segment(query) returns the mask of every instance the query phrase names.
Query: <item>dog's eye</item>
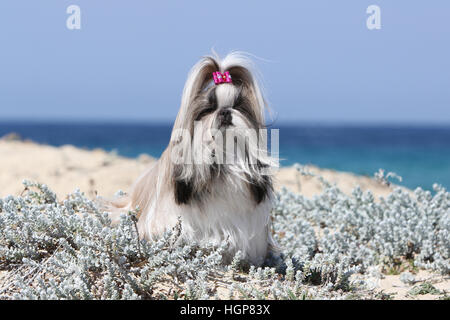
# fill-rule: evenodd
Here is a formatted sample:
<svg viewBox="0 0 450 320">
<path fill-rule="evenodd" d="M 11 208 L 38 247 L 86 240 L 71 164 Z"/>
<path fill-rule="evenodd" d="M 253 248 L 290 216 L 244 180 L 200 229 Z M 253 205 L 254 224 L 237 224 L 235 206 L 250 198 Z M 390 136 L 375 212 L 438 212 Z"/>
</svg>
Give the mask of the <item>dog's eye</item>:
<svg viewBox="0 0 450 320">
<path fill-rule="evenodd" d="M 215 111 L 216 108 L 211 106 L 210 106 L 208 107 L 207 107 L 201 110 L 198 114 L 196 118 L 196 121 L 198 121 L 205 116 Z"/>
<path fill-rule="evenodd" d="M 234 109 L 242 113 L 246 113 L 247 112 L 246 103 L 245 99 L 239 94 L 236 99 L 234 103 L 233 108 Z"/>
<path fill-rule="evenodd" d="M 215 88 L 209 92 L 207 97 L 209 105 L 212 106 L 216 107 L 217 103 L 217 98 L 215 92 Z"/>
<path fill-rule="evenodd" d="M 233 108 L 235 110 L 242 114 L 243 116 L 250 120 L 255 119 L 255 115 L 248 100 L 244 97 L 240 95 L 239 95 L 235 101 Z M 254 126 L 257 126 L 256 122 Z"/>
<path fill-rule="evenodd" d="M 246 116 L 247 117 L 252 116 L 252 115 L 247 106 L 243 100 L 239 99 L 239 101 L 236 101 L 236 102 L 232 108 L 238 111 L 242 114 Z"/>
<path fill-rule="evenodd" d="M 245 106 L 241 104 L 237 104 L 233 106 L 233 110 L 234 109 L 242 113 L 246 113 L 247 111 Z"/>
</svg>

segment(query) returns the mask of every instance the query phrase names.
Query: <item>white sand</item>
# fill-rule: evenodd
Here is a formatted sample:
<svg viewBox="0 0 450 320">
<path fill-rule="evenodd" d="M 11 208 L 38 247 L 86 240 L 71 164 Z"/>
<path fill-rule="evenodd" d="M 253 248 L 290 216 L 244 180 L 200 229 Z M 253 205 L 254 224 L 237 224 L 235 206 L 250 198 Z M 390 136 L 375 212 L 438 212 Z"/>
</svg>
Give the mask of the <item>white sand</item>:
<svg viewBox="0 0 450 320">
<path fill-rule="evenodd" d="M 133 182 L 154 160 L 148 156 L 142 156 L 137 160 L 128 159 L 100 150 L 87 151 L 67 145 L 59 148 L 27 142 L 13 141 L 0 141 L 0 198 L 10 194 L 17 195 L 23 191 L 22 179 L 27 179 L 47 184 L 62 199 L 69 193 L 78 188 L 91 197 L 97 189 L 101 195 L 112 195 L 120 189 L 126 191 Z"/>
</svg>

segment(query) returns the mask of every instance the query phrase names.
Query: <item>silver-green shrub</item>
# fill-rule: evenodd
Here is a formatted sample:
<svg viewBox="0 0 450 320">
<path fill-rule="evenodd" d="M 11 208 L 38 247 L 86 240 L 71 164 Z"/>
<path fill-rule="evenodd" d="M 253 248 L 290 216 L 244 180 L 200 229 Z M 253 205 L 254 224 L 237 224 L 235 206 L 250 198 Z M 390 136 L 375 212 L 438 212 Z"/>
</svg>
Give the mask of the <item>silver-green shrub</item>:
<svg viewBox="0 0 450 320">
<path fill-rule="evenodd" d="M 277 299 L 345 298 L 359 290 L 348 281 L 352 273 L 368 274 L 373 266 L 388 265 L 397 261 L 411 261 L 416 267 L 433 270 L 445 274 L 450 274 L 450 194 L 443 188 L 436 185 L 433 193 L 418 188 L 413 194 L 399 188 L 387 197 L 376 200 L 372 194 L 356 188 L 351 195 L 346 195 L 336 187 L 320 178 L 324 185 L 324 192 L 310 199 L 283 189 L 278 193 L 273 212 L 273 233 L 283 253 L 269 256 L 263 269 L 247 266 L 238 253 L 229 266 L 222 265 L 222 256 L 227 244 L 216 247 L 201 246 L 195 243 L 181 244 L 177 242 L 181 223 L 166 233 L 159 241 L 153 242 L 138 239 L 135 212 L 122 216 L 118 226 L 112 226 L 107 213 L 100 212 L 93 203 L 78 190 L 62 201 L 58 201 L 55 194 L 44 185 L 24 181 L 25 189 L 22 196 L 10 196 L 0 200 L 0 299 L 199 299 L 222 298 Z M 299 174 L 311 174 L 298 165 Z"/>
</svg>

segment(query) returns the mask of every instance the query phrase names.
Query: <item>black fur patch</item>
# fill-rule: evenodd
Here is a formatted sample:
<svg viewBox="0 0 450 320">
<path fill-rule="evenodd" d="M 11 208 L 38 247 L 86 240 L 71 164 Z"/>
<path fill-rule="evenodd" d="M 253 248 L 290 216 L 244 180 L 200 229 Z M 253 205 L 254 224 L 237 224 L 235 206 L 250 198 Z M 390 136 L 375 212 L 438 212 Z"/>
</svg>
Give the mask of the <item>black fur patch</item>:
<svg viewBox="0 0 450 320">
<path fill-rule="evenodd" d="M 215 88 L 214 88 L 209 91 L 209 92 L 206 97 L 206 101 L 204 105 L 198 110 L 196 116 L 195 114 L 195 119 L 196 121 L 200 121 L 203 117 L 213 112 L 217 109 L 217 100 L 215 92 Z"/>
<path fill-rule="evenodd" d="M 242 88 L 241 91 L 237 96 L 235 100 L 233 105 L 233 109 L 234 109 L 242 114 L 247 120 L 251 122 L 253 127 L 258 129 L 263 124 L 259 124 L 256 120 L 256 116 L 251 107 L 251 104 L 249 100 L 242 95 Z"/>
<path fill-rule="evenodd" d="M 174 186 L 174 190 L 175 202 L 179 205 L 184 204 L 188 204 L 192 197 L 193 191 L 192 184 L 191 182 L 187 182 L 183 180 L 176 180 Z"/>
<path fill-rule="evenodd" d="M 264 176 L 262 180 L 263 181 L 256 181 L 254 180 L 249 183 L 250 190 L 253 198 L 256 203 L 258 204 L 262 202 L 268 195 L 273 189 L 272 186 L 271 178 L 267 176 Z"/>
<path fill-rule="evenodd" d="M 209 105 L 216 108 L 217 106 L 217 99 L 215 91 L 216 89 L 214 86 L 213 89 L 210 90 L 208 94 L 208 101 Z"/>
<path fill-rule="evenodd" d="M 178 165 L 176 165 L 173 172 L 174 194 L 175 201 L 178 205 L 190 203 L 189 202 L 193 195 L 193 186 L 191 181 L 187 181 L 181 178 L 180 177 L 182 168 Z"/>
</svg>

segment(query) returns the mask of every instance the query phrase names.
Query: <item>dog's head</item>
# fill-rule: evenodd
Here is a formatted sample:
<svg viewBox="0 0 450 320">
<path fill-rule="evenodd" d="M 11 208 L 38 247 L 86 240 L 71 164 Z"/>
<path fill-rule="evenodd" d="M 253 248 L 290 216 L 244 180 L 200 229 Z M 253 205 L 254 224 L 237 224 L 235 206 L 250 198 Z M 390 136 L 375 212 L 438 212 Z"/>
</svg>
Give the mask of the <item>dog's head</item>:
<svg viewBox="0 0 450 320">
<path fill-rule="evenodd" d="M 190 70 L 184 89 L 179 113 L 175 122 L 174 129 L 188 129 L 193 135 L 194 121 L 200 121 L 208 127 L 219 129 L 225 127 L 242 127 L 260 129 L 264 124 L 264 110 L 266 103 L 257 79 L 254 75 L 254 68 L 251 60 L 241 53 L 233 52 L 221 60 L 216 57 L 204 57 Z M 213 74 L 217 72 L 224 73 L 228 71 L 231 78 L 229 82 L 215 84 Z"/>
<path fill-rule="evenodd" d="M 170 145 L 171 177 L 180 194 L 175 199 L 180 203 L 185 203 L 196 190 L 204 189 L 215 177 L 237 176 L 252 185 L 269 182 L 267 176 L 261 173 L 261 169 L 271 165 L 271 159 L 267 155 L 266 147 L 267 133 L 265 129 L 264 116 L 266 102 L 255 74 L 252 61 L 243 54 L 235 52 L 228 55 L 222 60 L 216 57 L 204 57 L 190 70 L 183 92 L 181 106 L 173 129 Z M 217 79 L 216 74 L 219 78 L 226 75 L 226 79 Z M 257 201 L 262 201 L 260 196 Z"/>
</svg>

